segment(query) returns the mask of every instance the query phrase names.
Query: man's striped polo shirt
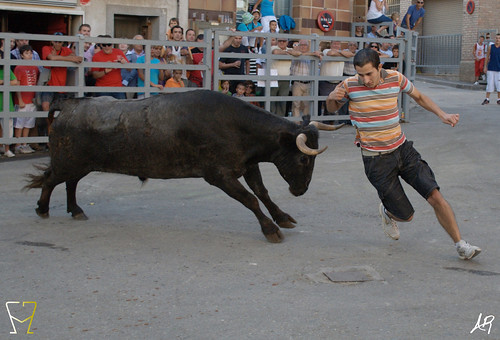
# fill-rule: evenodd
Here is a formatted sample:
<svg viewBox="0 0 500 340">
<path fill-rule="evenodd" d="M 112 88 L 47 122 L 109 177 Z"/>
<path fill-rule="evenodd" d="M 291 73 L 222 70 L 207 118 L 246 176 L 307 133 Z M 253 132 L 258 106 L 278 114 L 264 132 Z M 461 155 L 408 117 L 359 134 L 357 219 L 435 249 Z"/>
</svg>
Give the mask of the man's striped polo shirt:
<svg viewBox="0 0 500 340">
<path fill-rule="evenodd" d="M 379 152 L 393 151 L 401 145 L 406 139 L 399 122 L 398 96 L 401 91 L 410 94 L 414 88 L 413 84 L 402 74 L 393 70 L 386 70 L 382 69 L 380 83 L 374 88 L 369 88 L 364 85 L 357 75 L 344 80 L 341 84 L 346 90 L 349 101 L 349 110 L 351 120 L 357 131 L 356 140 L 362 148 L 370 151 Z"/>
</svg>

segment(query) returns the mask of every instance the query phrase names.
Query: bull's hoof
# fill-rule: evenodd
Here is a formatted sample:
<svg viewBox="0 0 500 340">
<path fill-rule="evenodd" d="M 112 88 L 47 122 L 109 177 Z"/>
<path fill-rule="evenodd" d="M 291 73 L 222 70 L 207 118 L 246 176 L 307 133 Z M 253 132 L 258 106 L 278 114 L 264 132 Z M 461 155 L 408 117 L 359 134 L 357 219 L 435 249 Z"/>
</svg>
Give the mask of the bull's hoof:
<svg viewBox="0 0 500 340">
<path fill-rule="evenodd" d="M 42 211 L 38 208 L 35 209 L 37 215 L 42 218 L 49 218 L 49 214 L 48 210 L 47 212 L 40 212 Z"/>
<path fill-rule="evenodd" d="M 276 230 L 278 231 L 272 234 L 265 234 L 266 239 L 270 242 L 273 243 L 280 243 L 283 241 L 284 237 L 280 230 Z"/>
<path fill-rule="evenodd" d="M 79 213 L 72 215 L 73 219 L 83 221 L 88 220 L 88 217 L 82 212 L 80 213 Z"/>
<path fill-rule="evenodd" d="M 284 218 L 277 221 L 276 222 L 281 228 L 285 228 L 290 229 L 297 227 L 293 224 L 296 224 L 297 222 L 294 218 L 287 214 L 285 214 Z"/>
</svg>

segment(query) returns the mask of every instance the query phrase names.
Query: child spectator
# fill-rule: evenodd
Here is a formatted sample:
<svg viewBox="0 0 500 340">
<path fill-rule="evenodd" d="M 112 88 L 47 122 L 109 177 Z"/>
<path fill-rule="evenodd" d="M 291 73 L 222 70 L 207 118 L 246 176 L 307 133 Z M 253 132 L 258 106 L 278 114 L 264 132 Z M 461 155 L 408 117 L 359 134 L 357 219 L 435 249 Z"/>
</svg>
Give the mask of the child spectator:
<svg viewBox="0 0 500 340">
<path fill-rule="evenodd" d="M 2 124 L 6 124 L 9 128 L 7 130 L 10 136 L 8 137 L 12 137 L 12 118 L 7 123 L 3 118 L 0 122 L 2 122 L 0 125 L 0 137 L 4 136 L 3 135 L 3 126 Z M 10 158 L 16 155 L 9 149 L 9 145 L 5 143 L 4 148 L 4 156 Z M 18 85 L 18 82 L 13 71 L 9 69 L 10 73 L 10 85 L 13 86 Z M 3 66 L 0 69 L 0 85 L 4 85 L 4 71 Z M 12 100 L 12 96 L 9 96 L 9 108 L 10 112 L 14 112 L 14 105 Z M 0 106 L 3 111 L 3 92 L 0 92 Z M 3 58 L 3 53 L 2 56 Z"/>
<path fill-rule="evenodd" d="M 253 20 L 247 25 L 248 31 L 253 32 L 262 32 L 263 28 L 262 24 L 259 22 L 261 15 L 259 10 L 257 9 L 252 10 Z M 253 50 L 254 54 L 259 52 L 259 47 L 262 48 L 264 38 L 260 37 L 258 38 L 254 37 L 250 37 L 249 40 L 249 48 Z"/>
<path fill-rule="evenodd" d="M 248 80 L 244 82 L 245 87 L 245 91 L 244 96 L 252 97 L 256 97 L 255 90 L 255 85 L 253 81 L 252 80 Z M 250 103 L 258 107 L 260 107 L 259 103 L 255 101 L 251 101 Z"/>
<path fill-rule="evenodd" d="M 37 84 L 39 74 L 39 70 L 37 66 L 23 65 L 19 65 L 15 67 L 14 73 L 18 81 L 20 86 L 36 86 Z M 35 92 L 17 92 L 15 96 L 15 103 L 18 108 L 18 112 L 32 112 L 36 111 L 36 107 L 33 103 L 33 99 L 35 98 Z M 17 117 L 14 129 L 14 134 L 16 138 L 29 136 L 30 129 L 35 128 L 35 117 Z M 20 55 L 23 60 L 33 60 L 33 48 L 29 45 L 24 45 L 19 48 Z M 25 143 L 21 144 L 17 144 L 15 148 L 15 153 L 33 153 L 34 151 L 30 146 Z"/>
<path fill-rule="evenodd" d="M 244 83 L 238 83 L 236 87 L 236 89 L 235 94 L 234 92 L 232 96 L 235 97 L 243 97 L 245 96 L 246 88 Z"/>
<path fill-rule="evenodd" d="M 395 37 L 397 34 L 397 28 L 401 26 L 400 14 L 397 12 L 393 12 L 395 13 L 392 13 L 391 17 L 393 25 L 393 33 Z"/>
<path fill-rule="evenodd" d="M 179 19 L 175 17 L 172 17 L 169 21 L 169 25 L 168 23 L 169 28 L 167 31 L 166 36 L 167 40 L 173 40 L 172 32 L 172 28 L 179 25 Z"/>
<path fill-rule="evenodd" d="M 220 92 L 227 95 L 232 96 L 232 94 L 229 90 L 230 84 L 229 80 L 222 80 L 220 84 Z"/>
<path fill-rule="evenodd" d="M 181 88 L 185 87 L 184 83 L 182 79 L 182 74 L 183 74 L 182 70 L 173 70 L 172 73 L 172 77 L 166 81 L 165 87 L 172 88 Z"/>
<path fill-rule="evenodd" d="M 163 88 L 162 82 L 163 82 L 165 78 L 165 74 L 164 70 L 154 69 L 150 69 L 150 86 L 157 88 L 161 91 Z M 158 45 L 152 45 L 151 48 L 151 64 L 160 64 L 161 62 L 159 58 L 162 51 L 162 46 Z M 145 74 L 144 69 L 138 68 L 138 87 L 144 87 Z M 137 64 L 145 64 L 145 54 L 137 58 Z M 138 93 L 138 98 L 144 98 L 146 94 L 142 93 Z M 156 94 L 159 92 L 153 92 L 150 94 Z"/>
</svg>

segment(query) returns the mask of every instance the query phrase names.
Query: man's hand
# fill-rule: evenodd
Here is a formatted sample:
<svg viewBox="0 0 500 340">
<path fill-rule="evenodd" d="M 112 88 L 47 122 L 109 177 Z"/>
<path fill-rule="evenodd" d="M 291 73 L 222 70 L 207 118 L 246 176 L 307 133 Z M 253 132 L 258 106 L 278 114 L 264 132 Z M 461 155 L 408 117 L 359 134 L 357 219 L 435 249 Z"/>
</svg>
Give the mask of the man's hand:
<svg viewBox="0 0 500 340">
<path fill-rule="evenodd" d="M 446 114 L 441 118 L 443 122 L 444 123 L 450 125 L 453 127 L 459 122 L 459 114 Z"/>
<path fill-rule="evenodd" d="M 345 88 L 339 85 L 336 86 L 336 87 L 329 95 L 327 99 L 334 100 L 339 102 L 345 98 L 346 92 Z"/>
</svg>

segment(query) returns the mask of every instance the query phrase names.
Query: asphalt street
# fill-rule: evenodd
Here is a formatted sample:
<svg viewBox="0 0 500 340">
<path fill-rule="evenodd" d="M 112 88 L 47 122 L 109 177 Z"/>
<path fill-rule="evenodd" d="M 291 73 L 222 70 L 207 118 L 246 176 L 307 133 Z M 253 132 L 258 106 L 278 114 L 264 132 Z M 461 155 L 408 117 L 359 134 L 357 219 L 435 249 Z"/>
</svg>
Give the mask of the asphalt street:
<svg viewBox="0 0 500 340">
<path fill-rule="evenodd" d="M 80 181 L 76 198 L 88 217 L 89 221 L 74 221 L 66 212 L 65 187 L 58 185 L 52 196 L 49 219 L 40 219 L 34 212 L 40 191 L 21 192 L 25 173 L 33 172 L 32 164 L 49 162 L 47 157 L 20 157 L 14 160 L 0 159 L 0 302 L 0 339 L 444 339 L 500 339 L 500 182 L 498 176 L 500 165 L 500 104 L 480 105 L 485 96 L 483 92 L 417 81 L 415 85 L 448 112 L 462 114 L 455 129 L 441 123 L 436 116 L 412 105 L 409 123 L 402 124 L 405 133 L 433 169 L 443 194 L 453 207 L 464 239 L 482 248 L 483 252 L 472 261 L 460 261 L 451 240 L 439 225 L 430 206 L 415 191 L 405 186 L 416 211 L 413 222 L 400 224 L 401 238 L 395 242 L 384 235 L 378 213 L 379 198 L 365 176 L 359 151 L 354 145 L 354 129 L 346 127 L 334 132 L 321 132 L 320 146 L 329 145 L 328 151 L 317 157 L 312 181 L 307 194 L 293 198 L 273 164 L 261 165 L 264 181 L 273 200 L 298 221 L 296 229 L 282 230 L 285 240 L 280 245 L 266 242 L 253 213 L 201 179 L 149 180 L 144 186 L 137 178 L 94 172 Z M 11 317 L 25 322 L 13 321 L 18 334 L 12 335 Z"/>
</svg>

